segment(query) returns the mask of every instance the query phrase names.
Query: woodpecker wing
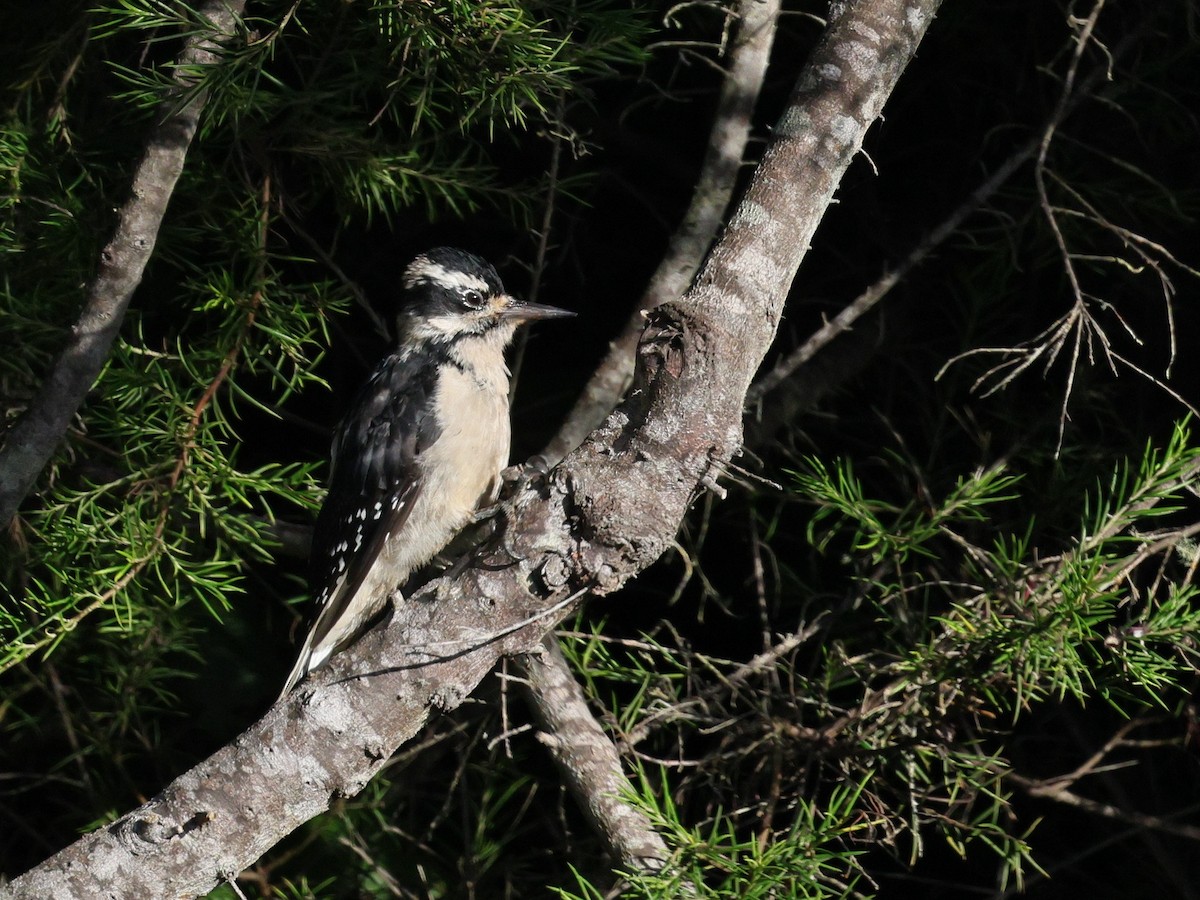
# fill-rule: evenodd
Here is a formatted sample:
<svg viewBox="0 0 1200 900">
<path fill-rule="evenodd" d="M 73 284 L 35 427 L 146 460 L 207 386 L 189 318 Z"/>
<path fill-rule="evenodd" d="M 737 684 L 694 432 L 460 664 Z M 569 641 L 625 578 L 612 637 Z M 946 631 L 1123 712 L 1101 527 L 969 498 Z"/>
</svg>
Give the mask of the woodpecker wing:
<svg viewBox="0 0 1200 900">
<path fill-rule="evenodd" d="M 311 555 L 311 576 L 316 598 L 315 618 L 284 691 L 285 695 L 306 673 L 354 637 L 379 608 L 362 608 L 376 598 L 358 596 L 388 537 L 403 528 L 421 490 L 418 456 L 436 441 L 441 431 L 431 411 L 431 398 L 436 386 L 436 360 L 398 352 L 384 359 L 360 391 L 334 437 L 330 487 L 315 526 Z"/>
</svg>

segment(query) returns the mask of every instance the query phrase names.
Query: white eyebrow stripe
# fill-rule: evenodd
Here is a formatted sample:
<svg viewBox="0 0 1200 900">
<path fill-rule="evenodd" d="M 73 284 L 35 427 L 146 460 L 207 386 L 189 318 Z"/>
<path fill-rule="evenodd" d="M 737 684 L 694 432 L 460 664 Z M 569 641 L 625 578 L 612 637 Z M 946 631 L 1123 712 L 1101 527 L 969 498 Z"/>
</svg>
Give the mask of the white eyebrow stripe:
<svg viewBox="0 0 1200 900">
<path fill-rule="evenodd" d="M 416 284 L 422 281 L 430 282 L 453 289 L 474 289 L 486 294 L 489 290 L 489 285 L 482 278 L 456 269 L 449 269 L 424 257 L 419 257 L 406 270 L 405 287 L 410 289 Z"/>
</svg>

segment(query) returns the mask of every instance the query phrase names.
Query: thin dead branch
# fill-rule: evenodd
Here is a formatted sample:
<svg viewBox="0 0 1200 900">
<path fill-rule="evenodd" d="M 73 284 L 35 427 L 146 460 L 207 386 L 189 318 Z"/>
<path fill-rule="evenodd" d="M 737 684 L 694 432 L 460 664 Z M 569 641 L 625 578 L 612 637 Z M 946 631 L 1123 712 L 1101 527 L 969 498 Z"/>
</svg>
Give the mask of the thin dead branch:
<svg viewBox="0 0 1200 900">
<path fill-rule="evenodd" d="M 1093 31 L 1107 0 L 1096 0 L 1086 18 L 1070 19 L 1076 30 L 1073 49 L 1056 107 L 1040 138 L 1034 165 L 1034 180 L 1039 206 L 1060 257 L 1073 300 L 1069 310 L 1033 337 L 1015 346 L 975 348 L 951 359 L 942 370 L 968 357 L 987 354 L 1000 359 L 980 375 L 972 387 L 987 396 L 1001 390 L 1035 366 L 1040 366 L 1044 375 L 1062 357 L 1068 369 L 1059 407 L 1057 448 L 1061 448 L 1080 365 L 1103 362 L 1115 376 L 1122 367 L 1150 381 L 1193 413 L 1196 408 L 1170 386 L 1116 349 L 1098 313 L 1115 318 L 1117 325 L 1139 346 L 1142 341 L 1111 302 L 1084 289 L 1077 262 L 1109 263 L 1135 274 L 1149 267 L 1158 277 L 1166 311 L 1169 349 L 1164 378 L 1168 377 L 1176 354 L 1175 320 L 1172 299 L 1176 290 L 1165 269 L 1170 264 L 1195 277 L 1198 273 L 1175 258 L 1161 245 L 1110 221 L 1078 191 L 1050 169 L 1048 157 L 1058 131 L 1077 98 L 1087 90 L 1077 86 L 1080 65 L 1088 48 L 1098 47 L 1105 62 L 1093 75 L 1110 79 L 1117 54 L 1097 42 Z M 1134 259 L 1077 252 L 1071 248 L 1059 222 L 1066 216 L 1086 220 L 1119 241 Z M 1050 183 L 1078 206 L 1067 208 L 1051 200 Z"/>
<path fill-rule="evenodd" d="M 1076 90 L 1065 90 L 1058 105 L 1041 131 L 1019 147 L 948 216 L 927 234 L 892 271 L 886 273 L 823 325 L 801 345 L 781 359 L 751 387 L 747 400 L 748 406 L 753 406 L 791 377 L 838 336 L 847 332 L 948 239 L 957 233 L 968 218 L 984 207 L 1024 164 L 1040 155 L 1045 147 L 1046 136 L 1111 78 L 1111 69 L 1101 67 L 1081 80 Z M 1114 50 L 1111 58 L 1114 63 L 1134 44 L 1133 40 L 1127 40 Z M 1144 239 L 1109 225 L 1126 242 L 1144 243 Z M 1143 263 L 1150 266 L 1163 277 L 1161 266 L 1153 264 L 1149 252 L 1143 251 L 1141 255 Z M 1186 268 L 1157 244 L 1150 249 L 1177 265 Z M 1099 212 L 1092 212 L 1100 220 Z"/>
</svg>

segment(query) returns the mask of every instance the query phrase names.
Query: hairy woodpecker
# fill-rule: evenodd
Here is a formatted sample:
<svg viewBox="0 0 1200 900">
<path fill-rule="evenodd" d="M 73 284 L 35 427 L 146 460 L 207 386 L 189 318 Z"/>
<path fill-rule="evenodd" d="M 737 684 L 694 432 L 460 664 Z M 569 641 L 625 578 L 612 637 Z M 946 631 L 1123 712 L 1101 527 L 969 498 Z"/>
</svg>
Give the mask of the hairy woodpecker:
<svg viewBox="0 0 1200 900">
<path fill-rule="evenodd" d="M 436 248 L 416 257 L 403 273 L 403 288 L 408 300 L 399 317 L 399 346 L 381 361 L 356 397 L 333 437 L 331 486 L 315 527 L 311 559 L 316 614 L 283 693 L 353 640 L 416 570 L 431 561 L 471 519 L 478 508 L 494 499 L 510 451 L 509 374 L 503 355 L 518 326 L 528 321 L 575 315 L 557 308 L 518 301 L 506 293 L 493 266 L 462 249 Z"/>
</svg>

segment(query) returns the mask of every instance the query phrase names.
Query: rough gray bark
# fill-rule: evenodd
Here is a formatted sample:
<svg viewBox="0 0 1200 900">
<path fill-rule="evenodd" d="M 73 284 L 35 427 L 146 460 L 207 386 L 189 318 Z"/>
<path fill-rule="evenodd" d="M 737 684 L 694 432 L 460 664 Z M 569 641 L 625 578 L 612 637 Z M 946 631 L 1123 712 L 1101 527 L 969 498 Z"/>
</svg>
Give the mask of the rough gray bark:
<svg viewBox="0 0 1200 900">
<path fill-rule="evenodd" d="M 119 212 L 115 234 L 100 254 L 97 272 L 89 285 L 81 315 L 71 330 L 65 346 L 28 409 L 6 435 L 0 454 L 0 527 L 9 522 L 66 433 L 68 426 L 109 356 L 130 301 L 154 249 L 160 225 L 180 174 L 207 98 L 204 90 L 186 94 L 195 78 L 195 67 L 213 63 L 220 44 L 232 36 L 244 8 L 244 0 L 214 0 L 199 7 L 198 16 L 209 28 L 188 38 L 178 60 L 177 93 L 162 105 L 162 117 L 147 140 L 145 153 L 134 173 L 128 200 Z"/>
<path fill-rule="evenodd" d="M 644 812 L 624 798 L 633 789 L 624 774 L 617 749 L 591 713 L 582 690 L 576 681 L 556 642 L 548 641 L 542 651 L 522 658 L 520 667 L 530 686 L 529 695 L 541 731 L 538 736 L 552 754 L 571 791 L 596 831 L 606 842 L 611 854 L 626 871 L 658 870 L 670 856 L 666 844 Z"/>
<path fill-rule="evenodd" d="M 227 746 L 174 781 L 149 803 L 85 837 L 13 882 L 0 896 L 15 898 L 175 897 L 201 895 L 250 864 L 279 839 L 329 806 L 332 799 L 358 793 L 398 746 L 415 735 L 432 712 L 456 708 L 503 654 L 530 652 L 585 593 L 610 594 L 656 559 L 669 545 L 695 491 L 712 481 L 740 444 L 742 405 L 751 380 L 773 338 L 792 279 L 834 190 L 932 19 L 940 0 L 864 0 L 843 5 L 806 68 L 743 202 L 687 295 L 652 311 L 639 350 L 634 388 L 625 402 L 546 479 L 525 487 L 509 505 L 503 541 L 479 554 L 481 565 L 438 581 L 397 607 L 390 621 L 374 629 Z"/>
</svg>

